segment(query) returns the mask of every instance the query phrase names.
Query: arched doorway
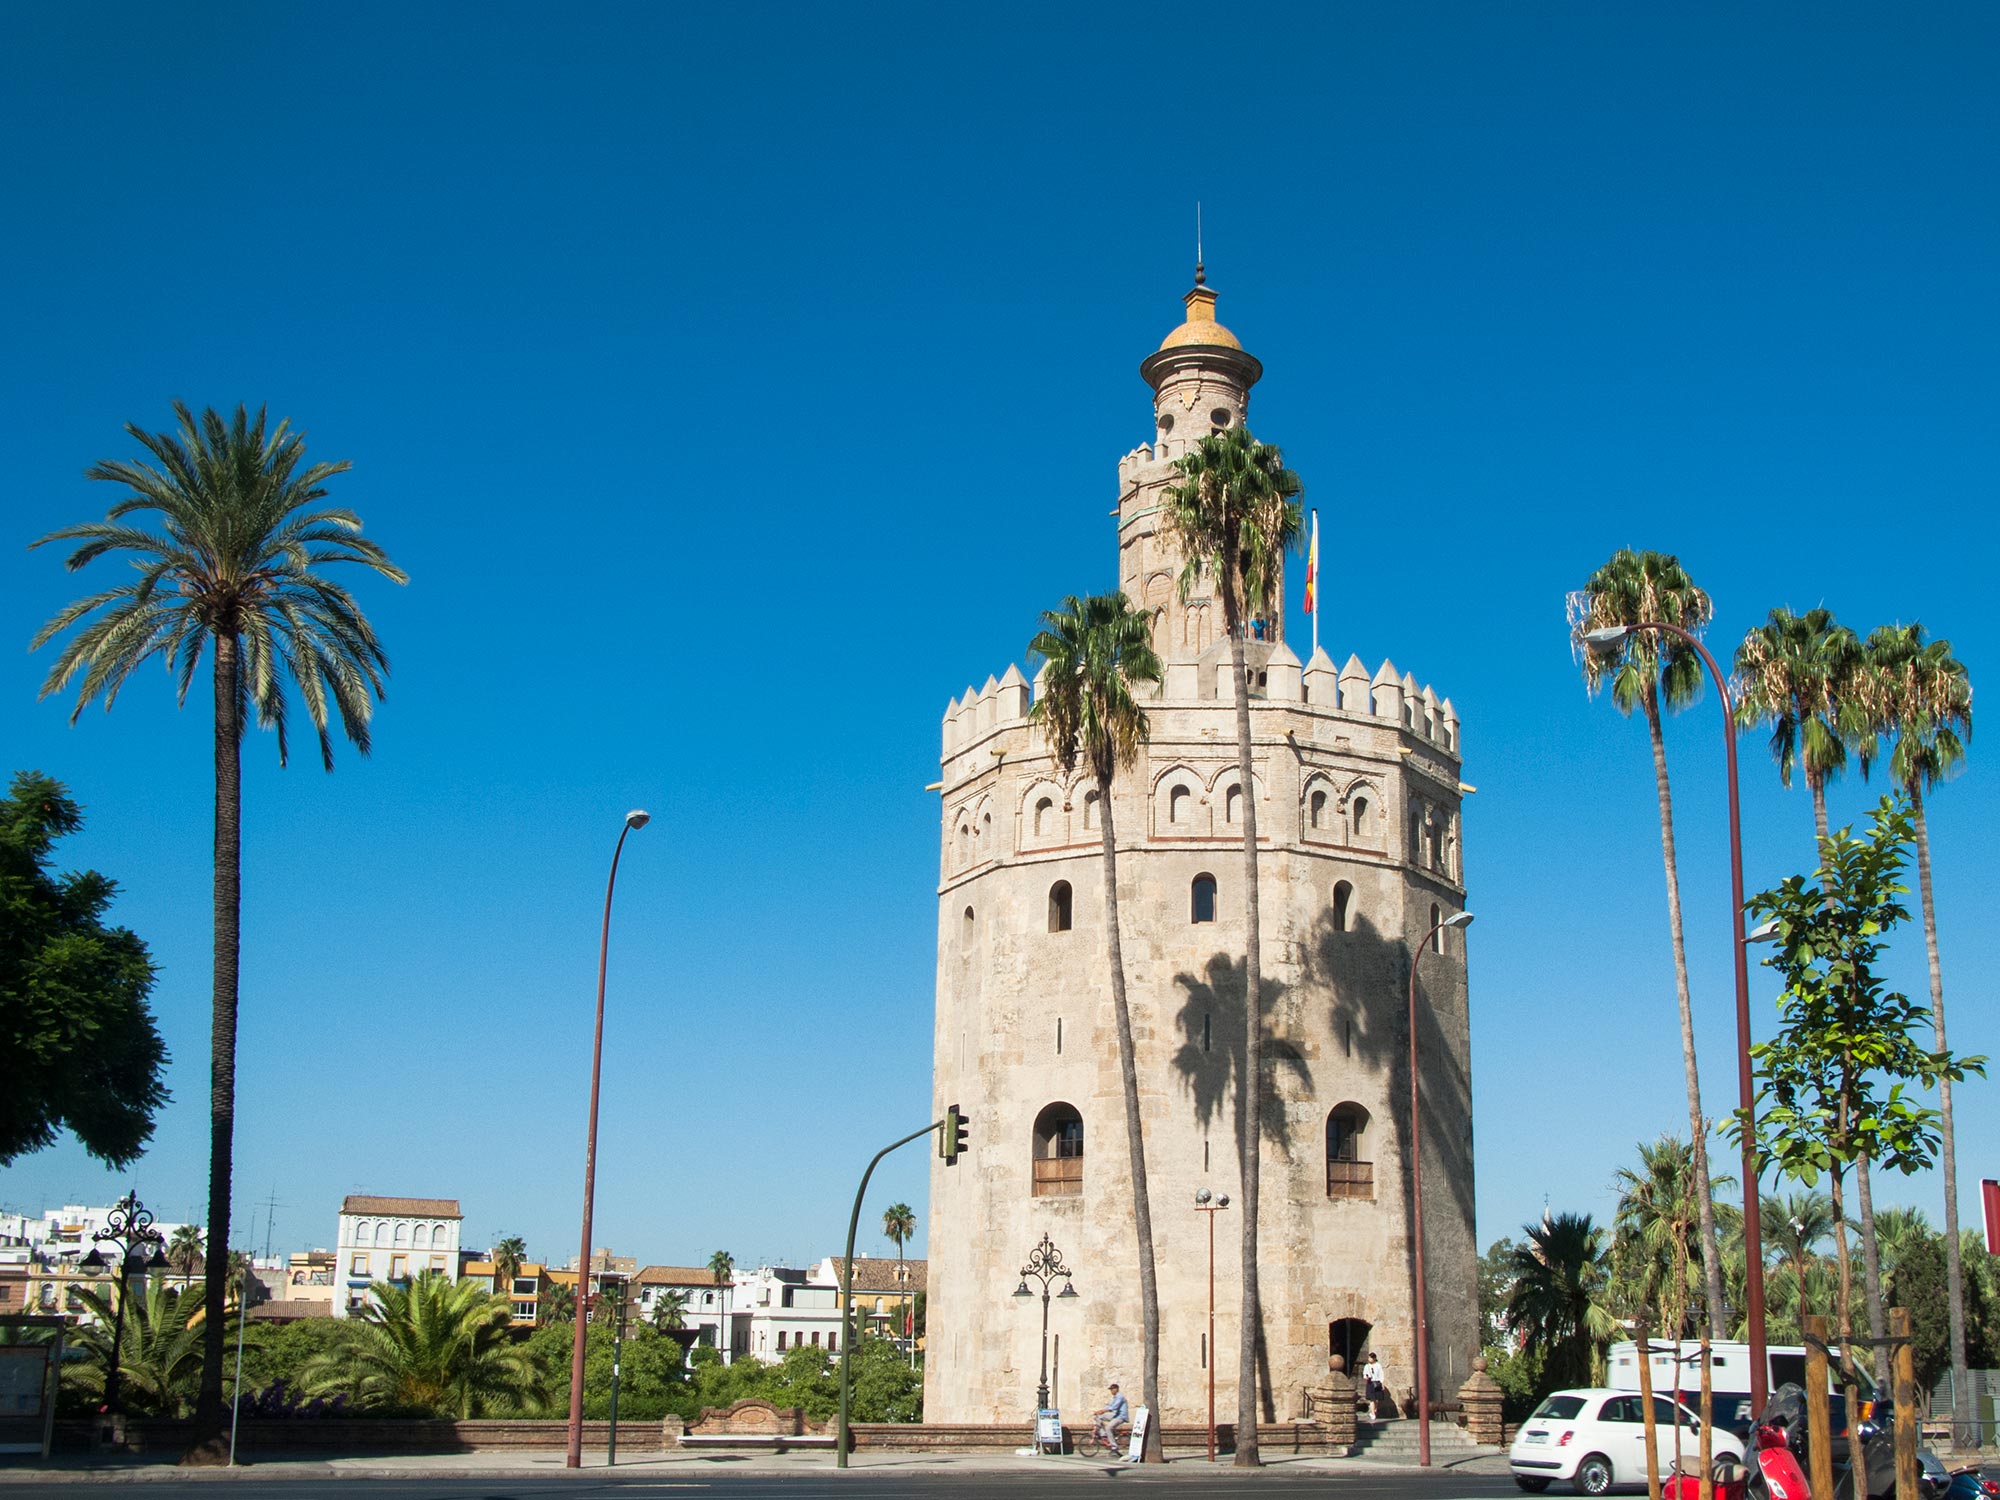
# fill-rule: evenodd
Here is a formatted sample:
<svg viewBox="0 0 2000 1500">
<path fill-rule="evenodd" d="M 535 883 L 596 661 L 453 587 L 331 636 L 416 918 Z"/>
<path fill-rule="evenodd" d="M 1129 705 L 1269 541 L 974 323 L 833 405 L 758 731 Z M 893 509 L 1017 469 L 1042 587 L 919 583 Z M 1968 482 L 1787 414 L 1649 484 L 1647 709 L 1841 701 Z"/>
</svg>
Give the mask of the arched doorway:
<svg viewBox="0 0 2000 1500">
<path fill-rule="evenodd" d="M 1329 1323 L 1329 1360 L 1336 1356 L 1343 1358 L 1345 1372 L 1358 1382 L 1360 1371 L 1366 1361 L 1373 1324 L 1360 1318 L 1345 1318 Z"/>
</svg>

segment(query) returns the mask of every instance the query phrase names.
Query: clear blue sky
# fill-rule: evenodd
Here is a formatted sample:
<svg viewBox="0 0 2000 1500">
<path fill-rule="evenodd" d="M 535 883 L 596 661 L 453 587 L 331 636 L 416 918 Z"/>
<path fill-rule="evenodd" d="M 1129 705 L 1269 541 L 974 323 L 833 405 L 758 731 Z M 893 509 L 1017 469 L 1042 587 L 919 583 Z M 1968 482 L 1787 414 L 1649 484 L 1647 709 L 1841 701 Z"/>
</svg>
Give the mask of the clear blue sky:
<svg viewBox="0 0 2000 1500">
<path fill-rule="evenodd" d="M 927 1115 L 933 979 L 938 721 L 949 697 L 1020 658 L 1040 607 L 1114 582 L 1114 460 L 1151 433 L 1137 362 L 1179 318 L 1199 197 L 1222 317 L 1267 364 L 1253 422 L 1302 472 L 1325 533 L 1324 643 L 1434 682 L 1464 717 L 1481 1236 L 1483 1244 L 1553 1205 L 1603 1211 L 1634 1143 L 1685 1121 L 1645 730 L 1585 696 L 1564 642 L 1563 595 L 1619 544 L 1675 550 L 1715 596 L 1724 647 L 1772 606 L 1827 604 L 1858 629 L 1919 617 L 1983 676 L 2000 655 L 1990 611 L 1995 523 L 2000 13 L 1987 6 L 1609 6 L 1580 3 L 1174 8 L 71 5 L 14 11 L 0 61 L 3 496 L 0 609 L 3 762 L 66 780 L 92 820 L 64 854 L 121 880 L 118 916 L 153 943 L 176 1099 L 131 1181 L 171 1216 L 200 1204 L 205 1184 L 209 767 L 206 712 L 176 713 L 164 674 L 133 682 L 111 717 L 36 702 L 29 634 L 83 584 L 25 542 L 114 498 L 79 475 L 169 403 L 266 402 L 355 469 L 337 488 L 414 580 L 362 589 L 396 666 L 372 758 L 279 771 L 268 739 L 247 747 L 238 1221 L 275 1188 L 278 1245 L 326 1244 L 345 1191 L 458 1196 L 472 1241 L 521 1231 L 538 1254 L 573 1254 L 598 907 L 609 849 L 628 805 L 657 816 L 629 847 L 614 938 L 598 1238 L 649 1260 L 805 1259 L 834 1250 L 866 1154 Z M 1670 728 L 1709 1108 L 1733 1102 L 1718 738 L 1712 698 Z M 1986 868 L 2000 816 L 1984 747 L 1933 807 L 1948 998 L 1960 1046 L 1997 1052 Z M 1744 740 L 1751 888 L 1808 862 L 1810 809 Z M 125 1184 L 65 1144 L 0 1172 L 0 1204 L 107 1199 Z M 1961 1178 L 1971 1223 L 2000 1125 L 1992 1084 L 1963 1090 Z M 885 1172 L 876 1201 L 926 1202 L 916 1154 Z M 1921 938 L 1899 943 L 1899 978 L 1922 992 Z M 1877 1188 L 1937 1212 L 1935 1182 Z M 1873 792 L 1837 786 L 1835 818 L 1859 817 Z"/>
</svg>

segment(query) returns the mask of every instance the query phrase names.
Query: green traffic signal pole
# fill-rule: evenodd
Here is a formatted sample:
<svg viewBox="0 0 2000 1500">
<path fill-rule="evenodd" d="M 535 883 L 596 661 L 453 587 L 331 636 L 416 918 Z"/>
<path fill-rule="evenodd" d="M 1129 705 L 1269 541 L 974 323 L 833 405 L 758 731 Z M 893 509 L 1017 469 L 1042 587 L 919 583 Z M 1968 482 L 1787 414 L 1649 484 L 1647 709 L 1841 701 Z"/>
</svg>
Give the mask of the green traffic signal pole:
<svg viewBox="0 0 2000 1500">
<path fill-rule="evenodd" d="M 940 1131 L 946 1127 L 948 1119 L 940 1119 L 898 1140 L 877 1153 L 864 1173 L 853 1205 L 842 1273 L 842 1313 L 839 1376 L 840 1394 L 838 1424 L 836 1439 L 836 1465 L 847 1468 L 850 1440 L 850 1399 L 849 1360 L 852 1347 L 852 1274 L 858 1222 L 868 1184 L 877 1165 L 891 1152 L 920 1138 Z"/>
</svg>

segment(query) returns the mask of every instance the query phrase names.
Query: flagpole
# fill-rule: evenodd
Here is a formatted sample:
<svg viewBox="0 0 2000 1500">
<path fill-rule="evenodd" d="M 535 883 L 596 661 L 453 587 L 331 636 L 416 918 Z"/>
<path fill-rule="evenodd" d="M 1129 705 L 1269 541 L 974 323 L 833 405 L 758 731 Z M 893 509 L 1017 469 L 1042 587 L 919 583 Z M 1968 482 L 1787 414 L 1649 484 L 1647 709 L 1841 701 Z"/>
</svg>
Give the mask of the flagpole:
<svg viewBox="0 0 2000 1500">
<path fill-rule="evenodd" d="M 1312 530 L 1309 575 L 1309 585 L 1313 595 L 1312 624 L 1312 636 L 1313 656 L 1317 655 L 1319 647 L 1319 636 L 1318 627 L 1320 611 L 1319 607 L 1317 574 L 1318 564 L 1318 533 L 1317 510 L 1316 506 L 1312 513 Z"/>
</svg>

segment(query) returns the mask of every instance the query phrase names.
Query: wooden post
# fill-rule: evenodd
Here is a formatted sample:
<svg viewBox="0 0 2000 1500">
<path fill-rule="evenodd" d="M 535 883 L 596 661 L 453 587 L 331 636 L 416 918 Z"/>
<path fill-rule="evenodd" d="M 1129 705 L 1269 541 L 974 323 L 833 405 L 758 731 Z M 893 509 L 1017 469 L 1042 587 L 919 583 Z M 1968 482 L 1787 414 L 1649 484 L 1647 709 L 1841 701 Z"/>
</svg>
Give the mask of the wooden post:
<svg viewBox="0 0 2000 1500">
<path fill-rule="evenodd" d="M 1828 1360 L 1826 1347 L 1827 1319 L 1818 1315 L 1803 1318 L 1807 1415 L 1809 1478 L 1814 1500 L 1833 1500 L 1834 1484 L 1831 1445 Z M 1851 1444 L 1850 1452 L 1859 1458 L 1859 1447 Z"/>
<path fill-rule="evenodd" d="M 1713 1399 L 1710 1338 L 1704 1333 L 1699 1344 L 1700 1378 L 1700 1401 L 1699 1412 L 1701 1421 L 1699 1451 L 1700 1474 L 1699 1483 L 1699 1500 L 1713 1500 L 1713 1465 L 1714 1459 L 1712 1443 Z"/>
<path fill-rule="evenodd" d="M 1650 1368 L 1652 1350 L 1647 1319 L 1641 1314 L 1635 1328 L 1639 1370 L 1639 1382 L 1643 1412 L 1645 1459 L 1649 1500 L 1661 1500 L 1661 1484 L 1658 1462 L 1657 1429 L 1653 1404 L 1653 1392 Z"/>
<path fill-rule="evenodd" d="M 1915 1400 L 1912 1327 L 1911 1311 L 1904 1306 L 1889 1309 L 1889 1321 L 1894 1379 L 1894 1443 L 1897 1500 L 1918 1500 L 1918 1417 Z"/>
</svg>

